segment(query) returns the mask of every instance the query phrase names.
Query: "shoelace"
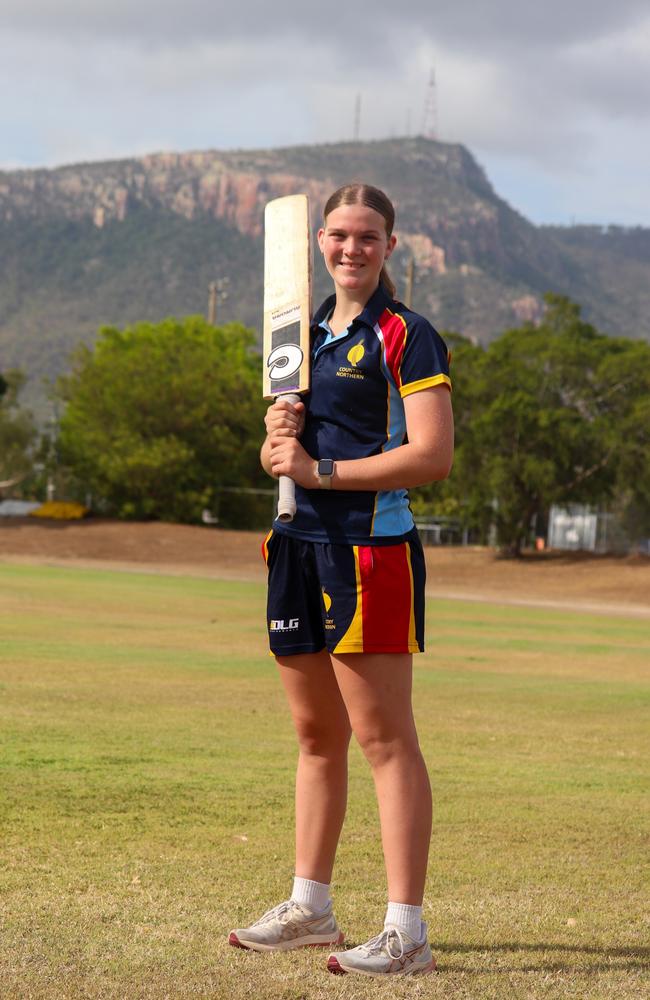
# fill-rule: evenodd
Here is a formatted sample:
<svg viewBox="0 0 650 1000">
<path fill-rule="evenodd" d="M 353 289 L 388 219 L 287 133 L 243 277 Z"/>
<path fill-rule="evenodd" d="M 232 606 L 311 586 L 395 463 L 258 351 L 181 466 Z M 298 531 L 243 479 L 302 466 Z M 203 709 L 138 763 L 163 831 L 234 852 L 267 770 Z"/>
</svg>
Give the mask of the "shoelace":
<svg viewBox="0 0 650 1000">
<path fill-rule="evenodd" d="M 255 923 L 255 925 L 261 925 L 275 918 L 280 918 L 296 905 L 292 900 L 287 900 L 277 905 L 262 915 Z"/>
<path fill-rule="evenodd" d="M 379 935 L 370 940 L 364 945 L 358 947 L 368 955 L 380 953 L 385 945 L 389 957 L 394 960 L 398 960 L 402 958 L 405 952 L 404 941 L 401 931 L 396 927 L 385 928 Z M 391 949 L 391 943 L 392 937 L 396 937 L 400 947 L 400 953 L 395 955 Z"/>
</svg>

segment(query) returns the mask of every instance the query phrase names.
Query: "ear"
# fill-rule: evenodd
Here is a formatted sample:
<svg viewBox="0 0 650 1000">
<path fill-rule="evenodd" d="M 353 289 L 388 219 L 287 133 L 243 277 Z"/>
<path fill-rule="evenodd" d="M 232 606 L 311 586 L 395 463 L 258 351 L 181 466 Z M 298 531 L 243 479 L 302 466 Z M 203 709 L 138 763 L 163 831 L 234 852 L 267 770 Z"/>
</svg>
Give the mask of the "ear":
<svg viewBox="0 0 650 1000">
<path fill-rule="evenodd" d="M 325 232 L 323 228 L 318 230 L 317 239 L 320 251 L 323 252 L 323 246 L 324 234 Z"/>
<path fill-rule="evenodd" d="M 397 239 L 395 235 L 392 235 L 388 240 L 387 246 L 384 259 L 387 260 L 391 255 L 397 243 Z"/>
</svg>

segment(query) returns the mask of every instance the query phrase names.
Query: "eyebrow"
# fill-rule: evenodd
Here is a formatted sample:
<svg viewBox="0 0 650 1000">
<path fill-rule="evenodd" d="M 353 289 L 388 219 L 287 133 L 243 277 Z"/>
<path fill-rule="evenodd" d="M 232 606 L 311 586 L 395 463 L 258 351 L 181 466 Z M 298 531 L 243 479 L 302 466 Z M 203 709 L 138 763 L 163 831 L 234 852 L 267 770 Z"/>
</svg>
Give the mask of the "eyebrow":
<svg viewBox="0 0 650 1000">
<path fill-rule="evenodd" d="M 326 226 L 326 231 L 332 234 L 344 234 L 349 231 L 344 227 L 338 226 L 332 227 Z M 364 236 L 373 235 L 373 236 L 381 234 L 381 230 L 370 228 L 362 231 L 357 235 Z"/>
</svg>

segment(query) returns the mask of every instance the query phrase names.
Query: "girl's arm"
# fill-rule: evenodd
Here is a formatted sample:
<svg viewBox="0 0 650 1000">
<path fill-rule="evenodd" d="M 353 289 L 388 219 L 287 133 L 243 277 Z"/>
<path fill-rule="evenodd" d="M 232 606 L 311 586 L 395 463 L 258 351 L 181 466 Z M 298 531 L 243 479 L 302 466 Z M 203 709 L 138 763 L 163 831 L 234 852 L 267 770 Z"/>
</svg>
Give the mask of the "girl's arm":
<svg viewBox="0 0 650 1000">
<path fill-rule="evenodd" d="M 336 460 L 331 484 L 333 489 L 370 491 L 407 488 L 446 478 L 450 472 L 453 458 L 453 417 L 449 390 L 445 385 L 439 385 L 406 396 L 404 402 L 408 442 L 390 451 L 360 459 L 338 460 L 336 455 L 321 456 Z M 262 450 L 264 468 L 273 475 L 288 475 L 305 488 L 319 488 L 316 461 L 303 449 L 292 430 L 287 425 L 286 432 L 270 432 L 267 418 L 268 437 Z"/>
</svg>

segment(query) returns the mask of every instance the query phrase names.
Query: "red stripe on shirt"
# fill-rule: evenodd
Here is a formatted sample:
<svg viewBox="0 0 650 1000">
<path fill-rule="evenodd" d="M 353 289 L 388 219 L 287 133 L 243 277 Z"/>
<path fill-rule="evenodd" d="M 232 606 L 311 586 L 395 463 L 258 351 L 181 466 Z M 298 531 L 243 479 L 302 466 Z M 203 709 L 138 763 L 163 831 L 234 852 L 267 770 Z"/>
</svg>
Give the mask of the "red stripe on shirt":
<svg viewBox="0 0 650 1000">
<path fill-rule="evenodd" d="M 400 370 L 407 334 L 407 328 L 403 317 L 386 309 L 382 314 L 379 320 L 379 324 L 384 340 L 385 356 L 388 368 L 399 390 L 402 384 Z"/>
</svg>

